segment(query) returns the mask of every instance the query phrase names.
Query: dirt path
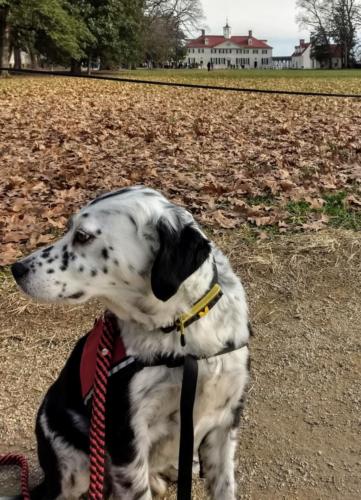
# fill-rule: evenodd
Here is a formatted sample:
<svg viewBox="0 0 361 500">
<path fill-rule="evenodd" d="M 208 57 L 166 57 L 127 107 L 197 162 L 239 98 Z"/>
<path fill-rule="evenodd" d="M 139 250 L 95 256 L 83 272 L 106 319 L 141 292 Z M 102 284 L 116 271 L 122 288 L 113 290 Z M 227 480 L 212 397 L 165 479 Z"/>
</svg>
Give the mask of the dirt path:
<svg viewBox="0 0 361 500">
<path fill-rule="evenodd" d="M 360 410 L 361 346 L 360 334 L 361 312 L 359 293 L 361 278 L 361 238 L 354 233 L 338 232 L 324 232 L 319 234 L 279 238 L 273 242 L 243 243 L 242 235 L 234 233 L 217 238 L 231 259 L 247 288 L 256 336 L 252 342 L 252 380 L 247 408 L 241 426 L 237 476 L 241 499 L 263 500 L 284 499 L 361 499 L 361 414 Z M 95 314 L 93 306 L 69 309 L 32 305 L 14 290 L 11 280 L 5 277 L 2 281 L 3 294 L 0 300 L 0 373 L 2 384 L 0 395 L 0 451 L 17 450 L 24 452 L 31 458 L 32 479 L 37 480 L 38 472 L 35 467 L 35 443 L 32 429 L 35 413 L 44 391 L 57 374 L 74 342 L 92 323 Z M 12 491 L 8 475 L 0 475 L 0 495 Z M 194 499 L 205 499 L 201 482 L 196 484 Z"/>
</svg>

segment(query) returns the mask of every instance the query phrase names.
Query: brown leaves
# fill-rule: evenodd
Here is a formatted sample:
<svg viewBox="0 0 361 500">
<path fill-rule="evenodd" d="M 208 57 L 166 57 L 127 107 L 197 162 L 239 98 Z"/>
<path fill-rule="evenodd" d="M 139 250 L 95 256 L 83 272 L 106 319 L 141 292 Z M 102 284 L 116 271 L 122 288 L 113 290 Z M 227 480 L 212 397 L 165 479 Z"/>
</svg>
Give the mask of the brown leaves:
<svg viewBox="0 0 361 500">
<path fill-rule="evenodd" d="M 360 129 L 361 121 L 361 104 L 356 101 L 242 94 L 122 85 L 118 83 L 47 78 L 20 78 L 0 82 L 0 169 L 0 198 L 1 264 L 10 263 L 19 255 L 49 242 L 64 230 L 68 216 L 87 201 L 103 192 L 132 184 L 145 184 L 161 190 L 174 201 L 191 209 L 201 223 L 215 228 L 234 229 L 246 223 L 258 228 L 261 237 L 265 237 L 265 227 L 274 226 L 281 232 L 297 229 L 317 230 L 328 224 L 321 214 L 325 192 L 346 191 L 345 205 L 356 212 L 361 205 Z M 304 201 L 310 205 L 310 211 L 299 223 L 290 217 L 289 204 Z M 264 86 L 264 82 L 251 81 L 253 85 Z"/>
<path fill-rule="evenodd" d="M 229 216 L 225 215 L 223 211 L 219 210 L 217 210 L 217 211 L 213 213 L 213 215 L 212 219 L 222 228 L 228 229 L 232 229 L 238 226 L 237 220 L 229 218 Z"/>
</svg>

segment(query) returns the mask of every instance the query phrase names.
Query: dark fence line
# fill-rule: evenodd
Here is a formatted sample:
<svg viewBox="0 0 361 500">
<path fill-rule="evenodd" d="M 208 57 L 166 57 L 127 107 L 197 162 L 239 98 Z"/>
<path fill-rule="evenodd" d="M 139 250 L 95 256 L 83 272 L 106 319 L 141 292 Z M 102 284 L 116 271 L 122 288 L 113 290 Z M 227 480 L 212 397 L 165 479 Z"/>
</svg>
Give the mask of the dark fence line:
<svg viewBox="0 0 361 500">
<path fill-rule="evenodd" d="M 232 87 L 225 87 L 213 85 L 193 84 L 189 83 L 171 82 L 167 82 L 151 80 L 146 80 L 117 77 L 80 74 L 74 74 L 66 72 L 41 70 L 21 69 L 16 69 L 5 67 L 0 67 L 0 71 L 7 71 L 10 73 L 18 73 L 44 75 L 79 78 L 110 81 L 151 85 L 170 87 L 176 87 L 196 89 L 252 93 L 298 96 L 319 97 L 348 98 L 361 99 L 361 94 L 350 94 L 330 93 L 314 92 L 294 91 L 263 89 L 259 89 Z"/>
</svg>

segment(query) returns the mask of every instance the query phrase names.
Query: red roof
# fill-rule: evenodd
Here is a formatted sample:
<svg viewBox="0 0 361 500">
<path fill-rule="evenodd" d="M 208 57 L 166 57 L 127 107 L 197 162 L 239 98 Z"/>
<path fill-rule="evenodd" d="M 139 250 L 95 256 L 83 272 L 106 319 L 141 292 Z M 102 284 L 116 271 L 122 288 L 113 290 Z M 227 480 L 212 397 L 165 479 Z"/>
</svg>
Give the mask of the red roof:
<svg viewBox="0 0 361 500">
<path fill-rule="evenodd" d="M 187 43 L 187 48 L 204 48 L 206 47 L 213 48 L 227 41 L 230 41 L 237 45 L 242 47 L 253 48 L 258 48 L 271 49 L 272 47 L 270 46 L 263 40 L 256 39 L 255 37 L 241 36 L 232 36 L 228 39 L 223 36 L 215 35 L 203 35 L 195 39 L 191 40 Z M 247 43 L 250 38 L 252 40 L 252 44 Z M 207 45 L 205 42 L 206 38 L 208 41 Z"/>
</svg>

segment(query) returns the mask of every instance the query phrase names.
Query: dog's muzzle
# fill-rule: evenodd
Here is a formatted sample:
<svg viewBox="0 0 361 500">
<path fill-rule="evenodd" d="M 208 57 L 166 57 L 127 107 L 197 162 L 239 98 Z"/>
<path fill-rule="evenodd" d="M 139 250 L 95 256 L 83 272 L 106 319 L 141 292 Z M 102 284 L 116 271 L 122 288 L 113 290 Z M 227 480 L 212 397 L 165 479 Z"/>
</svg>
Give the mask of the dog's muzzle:
<svg viewBox="0 0 361 500">
<path fill-rule="evenodd" d="M 27 267 L 24 263 L 20 262 L 17 262 L 11 266 L 11 270 L 14 278 L 18 284 L 29 272 L 29 267 Z"/>
</svg>

